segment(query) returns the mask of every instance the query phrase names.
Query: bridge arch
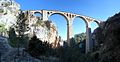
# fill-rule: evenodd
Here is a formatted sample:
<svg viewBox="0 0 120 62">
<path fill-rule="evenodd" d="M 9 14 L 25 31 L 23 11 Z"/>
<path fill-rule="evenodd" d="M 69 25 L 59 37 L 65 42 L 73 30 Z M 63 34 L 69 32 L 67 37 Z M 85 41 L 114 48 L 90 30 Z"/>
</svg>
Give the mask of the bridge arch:
<svg viewBox="0 0 120 62">
<path fill-rule="evenodd" d="M 47 12 L 48 14 L 48 20 L 50 16 L 58 14 L 59 15 L 63 16 L 66 20 L 67 24 L 69 22 L 68 18 L 65 14 L 58 12 Z"/>
<path fill-rule="evenodd" d="M 93 31 L 98 27 L 100 27 L 100 22 L 98 20 L 94 20 L 91 22 L 90 23 L 91 32 L 95 32 Z"/>
<path fill-rule="evenodd" d="M 29 12 L 29 16 L 31 16 L 43 18 L 43 14 L 41 10 L 29 10 L 31 11 L 27 11 Z"/>
<path fill-rule="evenodd" d="M 38 12 L 34 12 L 33 15 L 34 16 L 38 17 L 42 17 L 42 13 Z"/>
<path fill-rule="evenodd" d="M 100 27 L 100 21 L 96 20 L 93 21 L 97 23 L 96 24 Z"/>
<path fill-rule="evenodd" d="M 73 19 L 73 23 L 75 19 L 75 18 L 79 18 L 83 20 L 85 23 L 87 27 L 88 25 L 88 21 L 86 21 L 84 17 L 80 16 L 75 16 Z"/>
<path fill-rule="evenodd" d="M 54 11 L 53 12 L 51 11 L 46 13 L 48 14 L 48 18 L 53 15 L 56 14 L 58 14 L 62 16 L 66 19 L 67 25 L 66 23 L 67 27 L 67 37 L 68 45 L 70 45 L 69 41 L 71 40 L 69 39 L 73 37 L 73 32 L 72 21 L 71 17 L 72 15 L 73 14 L 64 12 Z"/>
<path fill-rule="evenodd" d="M 57 23 L 57 27 L 58 33 L 60 36 L 64 36 L 62 37 L 60 37 L 64 40 L 67 40 L 67 27 L 68 19 L 64 16 L 62 15 L 64 14 L 55 13 L 53 14 L 51 14 L 48 18 L 49 21 L 53 21 L 56 25 Z"/>
</svg>

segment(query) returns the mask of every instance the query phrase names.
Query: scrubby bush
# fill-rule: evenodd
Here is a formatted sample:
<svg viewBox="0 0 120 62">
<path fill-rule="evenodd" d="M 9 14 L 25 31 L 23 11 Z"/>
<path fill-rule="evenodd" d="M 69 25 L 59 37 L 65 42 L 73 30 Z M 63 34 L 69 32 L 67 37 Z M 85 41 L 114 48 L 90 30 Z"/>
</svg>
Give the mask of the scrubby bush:
<svg viewBox="0 0 120 62">
<path fill-rule="evenodd" d="M 29 42 L 28 49 L 27 49 L 29 53 L 33 56 L 38 58 L 40 56 L 49 54 L 48 53 L 48 51 L 50 51 L 52 46 L 50 46 L 52 45 L 47 42 L 48 41 L 44 42 L 40 40 L 35 36 L 34 35 L 32 39 L 31 37 L 31 40 Z"/>
</svg>

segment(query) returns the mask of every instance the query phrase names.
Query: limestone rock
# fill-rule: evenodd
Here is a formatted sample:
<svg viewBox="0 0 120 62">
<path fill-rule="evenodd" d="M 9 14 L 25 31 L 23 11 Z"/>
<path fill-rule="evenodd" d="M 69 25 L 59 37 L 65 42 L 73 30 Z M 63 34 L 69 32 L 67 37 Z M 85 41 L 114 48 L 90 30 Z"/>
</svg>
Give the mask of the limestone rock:
<svg viewBox="0 0 120 62">
<path fill-rule="evenodd" d="M 20 10 L 20 5 L 14 1 L 12 0 L 0 0 L 0 23 L 1 23 L 6 25 L 6 29 L 9 29 L 9 27 L 16 23 L 19 10 Z"/>
</svg>

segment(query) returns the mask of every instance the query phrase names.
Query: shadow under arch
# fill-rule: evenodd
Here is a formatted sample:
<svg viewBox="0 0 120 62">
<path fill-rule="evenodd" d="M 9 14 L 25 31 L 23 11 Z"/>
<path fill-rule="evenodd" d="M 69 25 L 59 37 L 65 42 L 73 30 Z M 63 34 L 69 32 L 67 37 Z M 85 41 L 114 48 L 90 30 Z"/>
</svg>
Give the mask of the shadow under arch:
<svg viewBox="0 0 120 62">
<path fill-rule="evenodd" d="M 57 22 L 56 24 L 59 24 L 59 26 L 57 25 L 58 28 L 58 34 L 61 29 L 59 29 L 60 27 L 63 28 L 62 30 L 65 30 L 64 34 L 65 33 L 65 37 L 66 37 L 66 39 L 65 40 L 67 40 L 67 23 L 68 23 L 68 19 L 67 16 L 65 16 L 64 14 L 61 13 L 52 13 L 52 14 L 49 14 L 48 19 L 50 21 L 54 22 L 54 23 Z M 53 17 L 53 20 L 50 18 Z M 65 20 L 61 20 L 61 19 L 65 19 Z M 62 23 L 62 21 L 65 21 Z M 63 25 L 60 24 L 62 23 Z M 56 17 L 54 17 L 55 15 Z M 56 20 L 54 21 L 54 20 Z M 64 26 L 66 26 L 64 27 Z M 64 28 L 65 28 L 65 29 Z M 61 34 L 61 33 L 60 34 Z M 63 33 L 62 34 L 63 34 Z"/>
</svg>

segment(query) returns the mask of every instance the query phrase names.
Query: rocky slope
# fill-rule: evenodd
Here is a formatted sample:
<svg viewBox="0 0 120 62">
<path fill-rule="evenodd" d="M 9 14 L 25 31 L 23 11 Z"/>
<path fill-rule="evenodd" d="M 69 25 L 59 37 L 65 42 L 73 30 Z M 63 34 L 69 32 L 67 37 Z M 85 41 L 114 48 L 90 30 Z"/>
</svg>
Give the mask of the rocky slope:
<svg viewBox="0 0 120 62">
<path fill-rule="evenodd" d="M 30 61 L 36 62 L 40 62 L 41 61 L 34 58 L 24 51 L 23 48 L 20 48 L 20 52 L 19 50 L 20 54 L 20 56 L 17 56 L 17 50 L 18 52 L 17 48 L 13 48 L 10 46 L 6 37 L 0 36 L 0 58 L 1 60 L 0 61 L 4 62 L 8 62 L 21 61 L 27 62 Z"/>
<path fill-rule="evenodd" d="M 98 62 L 120 62 L 120 51 L 119 53 L 120 49 L 120 13 L 116 14 L 115 15 L 111 17 L 105 22 L 104 23 L 103 27 L 101 27 L 97 28 L 95 32 L 93 32 L 97 34 L 95 34 L 96 38 L 95 39 L 97 43 L 97 47 L 98 45 L 100 46 L 98 47 L 97 48 L 97 52 L 94 57 L 94 60 Z"/>
</svg>

